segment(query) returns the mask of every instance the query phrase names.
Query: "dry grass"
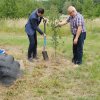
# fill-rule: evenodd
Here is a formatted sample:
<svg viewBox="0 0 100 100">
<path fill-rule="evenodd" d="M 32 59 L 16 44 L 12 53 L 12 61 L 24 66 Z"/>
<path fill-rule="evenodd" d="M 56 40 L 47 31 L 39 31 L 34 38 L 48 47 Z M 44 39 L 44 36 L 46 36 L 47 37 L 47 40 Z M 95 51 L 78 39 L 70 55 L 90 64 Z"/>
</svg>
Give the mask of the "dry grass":
<svg viewBox="0 0 100 100">
<path fill-rule="evenodd" d="M 7 53 L 12 55 L 20 62 L 21 66 L 21 68 L 24 72 L 22 77 L 15 82 L 12 86 L 7 88 L 5 87 L 0 86 L 1 92 L 0 94 L 1 98 L 0 100 L 17 100 L 42 100 L 43 97 L 38 97 L 42 92 L 43 96 L 45 94 L 47 94 L 47 90 L 49 93 L 49 88 L 58 87 L 64 87 L 60 85 L 62 84 L 61 83 L 59 79 L 56 79 L 56 74 L 59 75 L 59 74 L 64 72 L 65 70 L 65 69 L 69 68 L 69 67 L 73 69 L 74 67 L 74 65 L 68 60 L 67 60 L 63 57 L 59 55 L 58 56 L 55 61 L 54 54 L 54 53 L 52 49 L 50 51 L 50 49 L 48 50 L 49 54 L 49 61 L 44 61 L 42 57 L 41 50 L 42 48 L 39 49 L 39 60 L 35 61 L 32 63 L 28 62 L 27 58 L 26 57 L 26 51 L 23 51 L 23 48 L 18 46 L 7 46 L 3 47 L 7 52 Z M 57 92 L 56 89 L 55 92 Z M 54 74 L 54 78 L 53 76 Z M 62 75 L 61 77 L 63 77 Z M 36 95 L 37 97 L 35 97 Z M 9 48 L 11 49 L 8 49 Z"/>
<path fill-rule="evenodd" d="M 17 22 L 18 21 L 5 21 L 5 24 L 2 24 L 2 26 L 0 26 L 0 48 L 4 48 L 7 52 L 9 54 L 13 55 L 15 59 L 19 61 L 21 65 L 21 69 L 23 73 L 21 77 L 11 86 L 7 87 L 0 85 L 0 100 L 99 100 L 100 98 L 100 54 L 99 50 L 100 46 L 100 33 L 99 35 L 100 29 L 100 25 L 98 25 L 99 19 L 92 21 L 87 20 L 87 28 L 88 30 L 87 35 L 87 39 L 85 42 L 84 55 L 83 59 L 83 63 L 80 67 L 75 66 L 71 63 L 72 51 L 71 52 L 72 46 L 72 36 L 70 35 L 65 36 L 60 39 L 59 40 L 58 54 L 56 59 L 55 61 L 54 55 L 54 51 L 52 47 L 52 44 L 51 37 L 46 37 L 48 38 L 47 49 L 49 57 L 49 61 L 45 62 L 42 57 L 42 47 L 43 43 L 42 38 L 38 37 L 38 52 L 39 60 L 36 61 L 36 60 L 32 63 L 28 62 L 27 59 L 27 51 L 28 41 L 26 36 L 24 32 L 24 25 L 26 21 L 26 20 L 22 19 Z M 60 32 L 65 34 L 69 32 L 69 28 L 67 31 L 65 27 L 60 31 Z M 49 34 L 51 31 L 48 30 Z M 12 27 L 15 25 L 17 27 Z M 7 27 L 9 26 L 10 28 Z"/>
</svg>

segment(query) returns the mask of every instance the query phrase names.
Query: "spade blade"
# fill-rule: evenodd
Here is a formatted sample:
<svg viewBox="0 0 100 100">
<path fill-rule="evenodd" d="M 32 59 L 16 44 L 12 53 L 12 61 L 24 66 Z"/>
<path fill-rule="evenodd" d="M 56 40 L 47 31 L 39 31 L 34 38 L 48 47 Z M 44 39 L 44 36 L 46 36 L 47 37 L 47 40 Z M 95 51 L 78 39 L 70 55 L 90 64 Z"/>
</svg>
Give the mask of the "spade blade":
<svg viewBox="0 0 100 100">
<path fill-rule="evenodd" d="M 43 59 L 47 61 L 49 59 L 48 56 L 47 51 L 42 51 Z"/>
</svg>

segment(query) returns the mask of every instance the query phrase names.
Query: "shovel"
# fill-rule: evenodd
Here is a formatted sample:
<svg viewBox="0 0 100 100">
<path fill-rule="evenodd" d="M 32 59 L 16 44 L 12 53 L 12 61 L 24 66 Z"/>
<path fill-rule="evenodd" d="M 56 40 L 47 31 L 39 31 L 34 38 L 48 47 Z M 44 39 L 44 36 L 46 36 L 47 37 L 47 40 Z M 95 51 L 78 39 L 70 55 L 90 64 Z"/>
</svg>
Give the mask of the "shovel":
<svg viewBox="0 0 100 100">
<path fill-rule="evenodd" d="M 44 44 L 42 53 L 43 57 L 43 59 L 47 61 L 49 59 L 48 56 L 46 49 L 46 36 L 44 36 Z M 46 35 L 46 20 L 43 20 L 44 26 L 44 32 Z"/>
</svg>

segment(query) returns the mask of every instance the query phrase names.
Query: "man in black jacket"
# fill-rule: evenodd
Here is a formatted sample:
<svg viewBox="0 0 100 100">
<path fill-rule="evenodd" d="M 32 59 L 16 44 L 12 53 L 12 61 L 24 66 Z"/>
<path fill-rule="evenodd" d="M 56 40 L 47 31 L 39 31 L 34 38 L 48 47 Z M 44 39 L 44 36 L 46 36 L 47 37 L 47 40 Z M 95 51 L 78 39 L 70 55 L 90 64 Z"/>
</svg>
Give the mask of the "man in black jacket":
<svg viewBox="0 0 100 100">
<path fill-rule="evenodd" d="M 29 18 L 29 19 L 26 25 L 25 26 L 25 30 L 28 36 L 30 44 L 29 43 L 28 54 L 28 60 L 31 61 L 32 61 L 33 57 L 35 59 L 37 59 L 37 35 L 36 31 L 37 31 L 43 36 L 45 36 L 45 32 L 44 34 L 41 29 L 38 27 L 40 23 L 43 18 L 44 10 L 43 8 L 38 8 L 37 10 L 33 11 Z"/>
</svg>

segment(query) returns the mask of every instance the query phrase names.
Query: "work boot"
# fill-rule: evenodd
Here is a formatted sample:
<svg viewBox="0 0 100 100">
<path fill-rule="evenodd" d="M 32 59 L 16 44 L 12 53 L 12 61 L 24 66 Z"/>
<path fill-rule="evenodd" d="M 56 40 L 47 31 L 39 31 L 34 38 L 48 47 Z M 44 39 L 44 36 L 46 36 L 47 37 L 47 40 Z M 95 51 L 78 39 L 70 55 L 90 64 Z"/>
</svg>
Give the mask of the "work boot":
<svg viewBox="0 0 100 100">
<path fill-rule="evenodd" d="M 33 62 L 33 59 L 32 58 L 28 58 L 29 63 L 30 62 Z"/>
</svg>

